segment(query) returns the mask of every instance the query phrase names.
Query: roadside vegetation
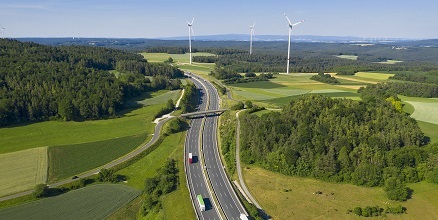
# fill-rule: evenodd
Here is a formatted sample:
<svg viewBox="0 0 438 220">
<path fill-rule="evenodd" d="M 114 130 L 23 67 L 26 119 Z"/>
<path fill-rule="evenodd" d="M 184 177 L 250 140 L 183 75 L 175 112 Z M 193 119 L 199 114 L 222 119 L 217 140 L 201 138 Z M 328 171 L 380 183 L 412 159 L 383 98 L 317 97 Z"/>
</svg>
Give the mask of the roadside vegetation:
<svg viewBox="0 0 438 220">
<path fill-rule="evenodd" d="M 179 133 L 170 134 L 164 138 L 160 145 L 156 149 L 133 164 L 117 172 L 117 174 L 127 177 L 127 181 L 126 185 L 131 186 L 140 190 L 145 190 L 146 187 L 145 180 L 151 178 L 155 178 L 158 174 L 160 169 L 165 166 L 166 161 L 170 160 L 174 160 L 176 164 L 175 168 L 180 171 L 177 174 L 178 184 L 175 190 L 168 194 L 162 195 L 159 199 L 161 206 L 154 206 L 154 212 L 148 213 L 146 217 L 142 217 L 142 206 L 146 199 L 151 199 L 146 193 L 137 200 L 123 207 L 112 215 L 109 219 L 116 219 L 125 218 L 125 216 L 138 216 L 135 218 L 158 219 L 191 219 L 195 216 L 185 179 L 184 166 L 184 159 L 182 156 L 184 149 L 185 132 L 177 132 Z M 162 128 L 165 130 L 168 128 Z"/>
</svg>

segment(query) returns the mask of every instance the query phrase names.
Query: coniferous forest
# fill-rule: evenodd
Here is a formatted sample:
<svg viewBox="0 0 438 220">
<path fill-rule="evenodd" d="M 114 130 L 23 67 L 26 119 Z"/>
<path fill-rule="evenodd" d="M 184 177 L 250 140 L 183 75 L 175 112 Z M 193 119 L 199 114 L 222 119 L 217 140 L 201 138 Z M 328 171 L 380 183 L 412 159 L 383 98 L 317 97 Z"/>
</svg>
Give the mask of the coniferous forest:
<svg viewBox="0 0 438 220">
<path fill-rule="evenodd" d="M 77 120 L 98 119 L 103 117 L 114 116 L 122 109 L 125 101 L 146 91 L 152 91 L 160 89 L 180 89 L 181 83 L 176 78 L 184 76 L 182 72 L 176 68 L 166 64 L 150 64 L 139 55 L 122 51 L 97 47 L 73 46 L 63 46 L 57 47 L 45 46 L 34 43 L 23 43 L 18 41 L 1 39 L 0 47 L 0 125 L 5 125 L 30 121 L 37 121 L 54 119 L 71 120 Z M 110 70 L 117 70 L 120 74 L 112 74 Z"/>
</svg>

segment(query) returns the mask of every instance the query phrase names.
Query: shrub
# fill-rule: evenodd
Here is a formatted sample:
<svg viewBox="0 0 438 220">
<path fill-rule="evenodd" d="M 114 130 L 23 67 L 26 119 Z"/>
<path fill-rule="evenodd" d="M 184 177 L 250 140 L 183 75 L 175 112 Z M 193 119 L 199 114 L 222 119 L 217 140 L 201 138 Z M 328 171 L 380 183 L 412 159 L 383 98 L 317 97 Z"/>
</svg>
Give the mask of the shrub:
<svg viewBox="0 0 438 220">
<path fill-rule="evenodd" d="M 37 186 L 36 184 L 33 194 L 36 198 L 40 198 L 49 196 L 49 187 L 45 184 L 38 184 Z"/>
<path fill-rule="evenodd" d="M 399 201 L 406 201 L 408 197 L 408 190 L 399 178 L 395 177 L 389 177 L 385 182 L 385 184 L 384 189 L 389 199 Z"/>
</svg>

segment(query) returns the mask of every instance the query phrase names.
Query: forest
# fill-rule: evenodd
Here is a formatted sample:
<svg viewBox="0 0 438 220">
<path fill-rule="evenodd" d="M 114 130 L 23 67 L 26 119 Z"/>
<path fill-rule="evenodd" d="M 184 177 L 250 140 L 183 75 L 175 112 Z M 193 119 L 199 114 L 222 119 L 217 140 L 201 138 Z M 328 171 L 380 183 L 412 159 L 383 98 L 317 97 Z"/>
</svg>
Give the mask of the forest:
<svg viewBox="0 0 438 220">
<path fill-rule="evenodd" d="M 425 147 L 427 140 L 414 119 L 399 110 L 394 104 L 397 97 L 383 99 L 387 92 L 375 99 L 363 102 L 346 99 L 334 99 L 318 95 L 306 95 L 284 107 L 283 112 L 272 112 L 259 117 L 252 114 L 246 114 L 241 119 L 241 153 L 243 161 L 250 164 L 255 163 L 267 169 L 289 175 L 294 175 L 306 177 L 313 177 L 324 180 L 338 182 L 349 182 L 357 185 L 370 186 L 383 186 L 387 181 L 414 182 L 426 179 L 438 183 L 438 158 L 437 145 Z"/>
<path fill-rule="evenodd" d="M 25 43 L 14 40 L 0 39 L 0 126 L 31 121 L 58 120 L 85 120 L 116 116 L 118 111 L 122 109 L 125 101 L 146 91 L 152 91 L 162 89 L 179 89 L 182 83 L 176 78 L 184 76 L 182 72 L 176 68 L 166 64 L 150 64 L 139 55 L 118 50 L 97 47 L 69 46 L 52 47 L 29 42 Z M 121 74 L 116 75 L 109 71 L 116 70 Z"/>
</svg>

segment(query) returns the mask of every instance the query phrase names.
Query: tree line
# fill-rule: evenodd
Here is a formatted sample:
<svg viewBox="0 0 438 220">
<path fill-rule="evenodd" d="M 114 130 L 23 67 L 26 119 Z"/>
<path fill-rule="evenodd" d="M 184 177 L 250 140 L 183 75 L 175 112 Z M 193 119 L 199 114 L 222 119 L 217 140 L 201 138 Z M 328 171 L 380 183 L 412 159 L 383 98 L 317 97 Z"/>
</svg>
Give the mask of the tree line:
<svg viewBox="0 0 438 220">
<path fill-rule="evenodd" d="M 242 160 L 247 163 L 255 163 L 267 169 L 289 175 L 309 177 L 338 182 L 348 182 L 365 186 L 383 186 L 388 179 L 395 178 L 403 182 L 416 182 L 425 179 L 433 180 L 438 173 L 438 156 L 430 154 L 436 146 L 427 148 L 423 147 L 426 143 L 424 135 L 414 119 L 396 110 L 392 103 L 384 100 L 376 102 L 362 102 L 345 99 L 333 99 L 319 95 L 308 95 L 285 106 L 282 112 L 272 112 L 259 117 L 250 113 L 241 117 L 241 150 Z"/>
<path fill-rule="evenodd" d="M 180 88 L 181 84 L 176 78 L 182 76 L 182 72 L 176 68 L 169 65 L 161 65 L 149 64 L 139 55 L 116 50 L 97 47 L 71 46 L 52 47 L 31 43 L 24 43 L 13 40 L 0 40 L 0 125 L 30 121 L 37 121 L 54 119 L 71 120 L 79 120 L 96 119 L 109 116 L 114 116 L 123 108 L 123 104 L 127 99 L 138 95 L 146 91 L 152 91 L 165 88 L 172 89 Z M 118 77 L 108 71 L 115 69 L 121 72 Z"/>
</svg>

